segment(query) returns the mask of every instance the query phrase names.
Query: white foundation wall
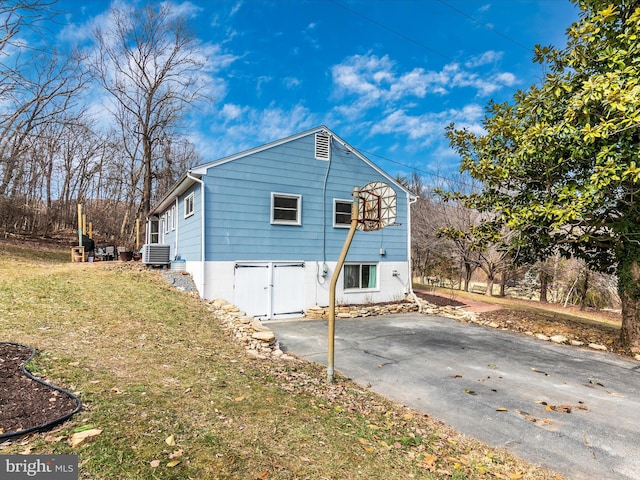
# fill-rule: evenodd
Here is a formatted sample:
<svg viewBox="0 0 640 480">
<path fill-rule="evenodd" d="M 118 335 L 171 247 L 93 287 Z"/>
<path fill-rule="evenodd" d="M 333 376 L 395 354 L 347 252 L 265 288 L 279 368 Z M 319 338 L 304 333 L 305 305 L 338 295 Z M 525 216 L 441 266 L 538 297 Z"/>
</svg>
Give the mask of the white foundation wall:
<svg viewBox="0 0 640 480">
<path fill-rule="evenodd" d="M 336 304 L 365 304 L 403 300 L 410 291 L 410 272 L 407 262 L 378 262 L 378 289 L 353 290 L 345 291 L 343 287 L 344 283 L 342 271 L 336 285 Z M 307 291 L 314 291 L 313 303 L 308 304 L 307 308 L 313 306 L 329 306 L 329 290 L 330 280 L 336 266 L 336 262 L 327 262 L 328 272 L 325 281 L 317 282 L 314 274 L 307 285 Z M 316 264 L 322 269 L 320 262 L 309 262 L 309 266 L 313 266 L 314 271 Z"/>
<path fill-rule="evenodd" d="M 378 289 L 355 290 L 344 292 L 342 272 L 338 280 L 336 290 L 336 304 L 362 304 L 395 301 L 403 300 L 410 291 L 410 274 L 408 262 L 378 262 Z M 233 303 L 234 297 L 235 270 L 236 262 L 206 262 L 204 273 L 201 262 L 187 262 L 186 269 L 192 276 L 202 298 L 209 300 L 220 298 Z M 327 306 L 329 302 L 329 288 L 331 277 L 336 266 L 336 262 L 325 262 L 327 270 L 326 276 L 322 276 L 323 262 L 305 262 L 304 275 L 305 283 L 303 304 L 305 309 L 314 306 Z"/>
</svg>

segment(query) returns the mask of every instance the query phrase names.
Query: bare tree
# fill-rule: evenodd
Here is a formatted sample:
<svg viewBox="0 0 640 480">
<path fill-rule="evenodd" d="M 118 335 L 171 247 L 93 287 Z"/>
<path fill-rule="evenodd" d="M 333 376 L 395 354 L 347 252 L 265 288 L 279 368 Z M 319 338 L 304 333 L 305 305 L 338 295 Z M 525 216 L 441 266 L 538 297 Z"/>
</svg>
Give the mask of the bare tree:
<svg viewBox="0 0 640 480">
<path fill-rule="evenodd" d="M 205 66 L 205 59 L 201 53 L 198 42 L 189 30 L 184 18 L 179 17 L 168 2 L 155 5 L 147 5 L 139 9 L 111 9 L 109 17 L 109 26 L 95 32 L 98 48 L 92 64 L 103 86 L 115 103 L 108 109 L 119 125 L 124 148 L 130 158 L 131 166 L 128 171 L 131 181 L 130 201 L 137 201 L 141 193 L 141 201 L 138 215 L 145 217 L 150 210 L 155 177 L 158 171 L 157 164 L 160 160 L 161 143 L 174 135 L 186 111 L 196 101 L 203 98 L 200 74 Z"/>
<path fill-rule="evenodd" d="M 47 218 L 47 207 L 51 206 L 51 178 L 55 153 L 49 132 L 56 130 L 69 118 L 68 113 L 78 107 L 78 95 L 86 81 L 87 77 L 75 52 L 69 55 L 60 55 L 48 46 L 38 27 L 41 22 L 54 16 L 49 8 L 55 2 L 31 0 L 0 1 L 0 106 L 0 198 L 8 210 L 19 215 L 11 219 L 3 215 L 6 229 L 11 222 L 16 227 L 19 222 L 21 230 L 33 232 L 37 229 L 41 218 Z"/>
</svg>

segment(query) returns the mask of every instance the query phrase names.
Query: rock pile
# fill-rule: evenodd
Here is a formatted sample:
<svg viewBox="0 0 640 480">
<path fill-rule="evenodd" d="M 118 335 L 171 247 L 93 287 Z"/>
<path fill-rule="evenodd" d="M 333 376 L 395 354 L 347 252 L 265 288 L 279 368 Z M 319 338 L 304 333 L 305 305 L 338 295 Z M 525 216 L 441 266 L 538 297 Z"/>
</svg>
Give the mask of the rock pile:
<svg viewBox="0 0 640 480">
<path fill-rule="evenodd" d="M 225 327 L 231 331 L 235 339 L 246 348 L 248 355 L 258 359 L 265 359 L 269 357 L 278 357 L 284 359 L 292 359 L 293 357 L 286 355 L 280 348 L 274 332 L 267 327 L 264 326 L 260 320 L 249 317 L 237 307 L 222 299 L 217 299 L 208 303 L 209 308 L 212 310 L 216 318 L 220 319 Z"/>
<path fill-rule="evenodd" d="M 414 311 L 418 311 L 419 307 L 417 303 L 409 302 L 398 302 L 400 303 L 368 305 L 336 306 L 335 314 L 336 318 L 356 318 L 399 313 L 406 313 Z M 324 319 L 328 319 L 329 315 L 329 307 L 322 307 L 316 306 L 305 311 L 305 317 L 311 319 L 319 320 Z"/>
</svg>

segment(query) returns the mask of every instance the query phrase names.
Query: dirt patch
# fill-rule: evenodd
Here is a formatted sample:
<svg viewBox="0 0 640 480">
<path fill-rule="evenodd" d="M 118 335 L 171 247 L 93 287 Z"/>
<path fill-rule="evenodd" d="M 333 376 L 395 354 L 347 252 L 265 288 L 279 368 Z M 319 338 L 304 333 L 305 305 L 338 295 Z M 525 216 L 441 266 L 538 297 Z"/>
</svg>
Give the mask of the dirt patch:
<svg viewBox="0 0 640 480">
<path fill-rule="evenodd" d="M 608 350 L 622 355 L 626 354 L 621 345 L 619 329 L 608 324 L 582 321 L 556 317 L 553 312 L 545 313 L 525 312 L 507 309 L 482 313 L 481 319 L 489 321 L 497 328 L 530 335 L 536 335 L 540 334 L 550 337 L 561 335 L 571 341 L 580 342 L 579 346 L 593 344 L 606 346 Z"/>
<path fill-rule="evenodd" d="M 448 306 L 459 307 L 465 306 L 468 304 L 440 295 L 435 295 L 420 291 L 414 291 L 415 295 L 433 305 L 440 307 Z"/>
<path fill-rule="evenodd" d="M 63 392 L 34 380 L 24 374 L 22 367 L 31 357 L 32 351 L 24 346 L 7 343 L 0 343 L 0 435 L 7 436 L 14 432 L 32 429 L 68 415 L 75 411 L 78 405 L 76 399 Z"/>
</svg>

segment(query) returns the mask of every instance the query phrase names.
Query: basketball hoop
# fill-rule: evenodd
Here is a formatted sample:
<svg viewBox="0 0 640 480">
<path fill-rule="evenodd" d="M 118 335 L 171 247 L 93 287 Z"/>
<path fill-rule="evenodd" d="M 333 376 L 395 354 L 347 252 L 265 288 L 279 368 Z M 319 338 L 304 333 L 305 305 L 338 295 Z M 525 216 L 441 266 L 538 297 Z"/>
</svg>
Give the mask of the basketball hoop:
<svg viewBox="0 0 640 480">
<path fill-rule="evenodd" d="M 376 181 L 366 185 L 359 191 L 359 202 L 358 229 L 364 231 L 373 231 L 381 229 L 395 222 L 396 216 L 396 193 L 390 186 L 383 182 Z"/>
<path fill-rule="evenodd" d="M 367 231 L 376 231 L 394 223 L 396 218 L 396 193 L 389 185 L 377 181 L 366 184 L 362 189 L 354 188 L 352 195 L 354 199 L 352 206 L 352 219 L 349 231 L 330 281 L 329 294 L 329 300 L 330 308 L 328 322 L 327 374 L 327 378 L 330 383 L 334 381 L 335 312 L 335 294 L 337 281 L 343 266 L 356 229 Z"/>
</svg>

